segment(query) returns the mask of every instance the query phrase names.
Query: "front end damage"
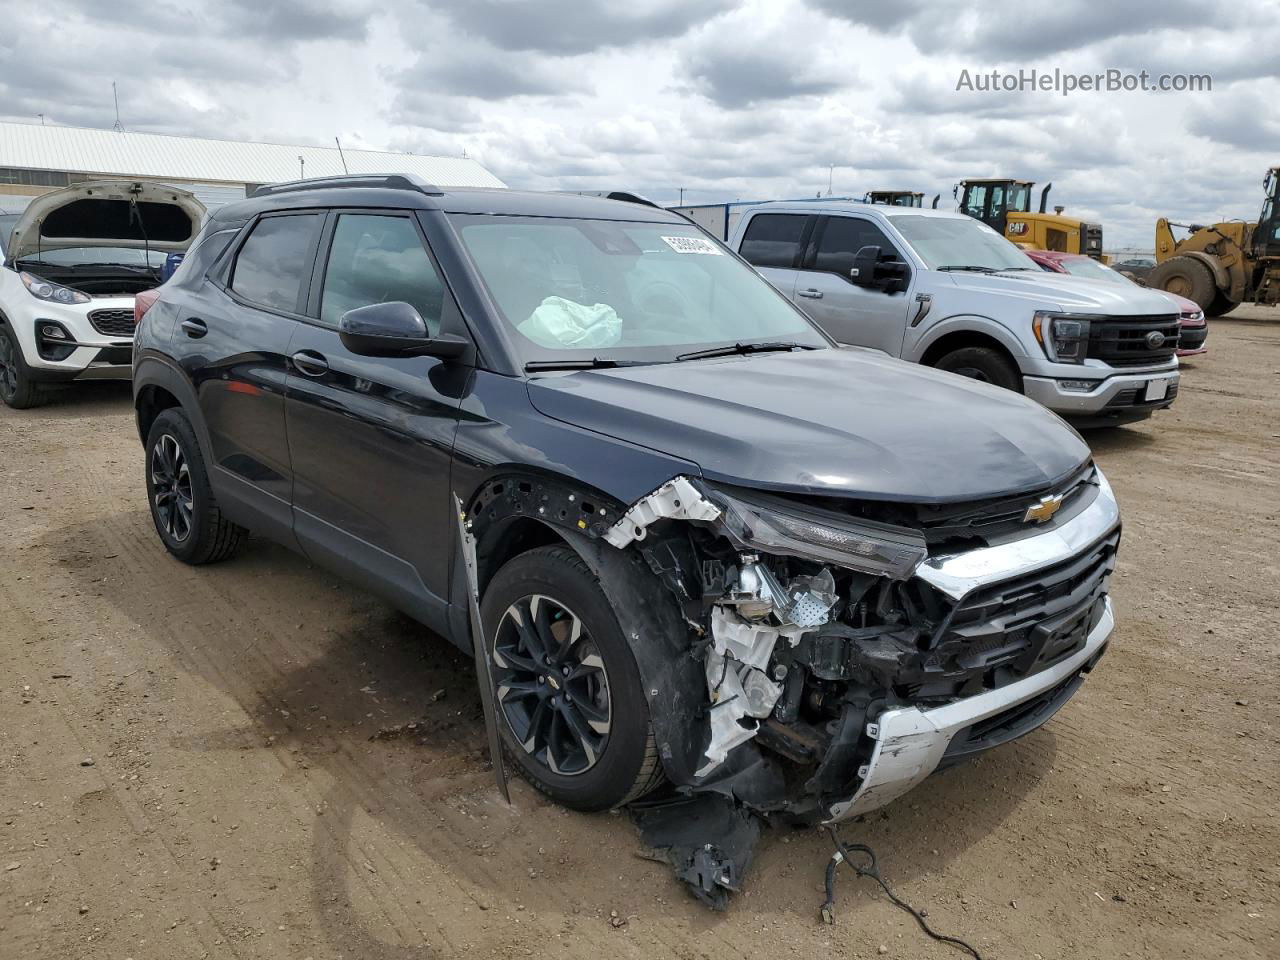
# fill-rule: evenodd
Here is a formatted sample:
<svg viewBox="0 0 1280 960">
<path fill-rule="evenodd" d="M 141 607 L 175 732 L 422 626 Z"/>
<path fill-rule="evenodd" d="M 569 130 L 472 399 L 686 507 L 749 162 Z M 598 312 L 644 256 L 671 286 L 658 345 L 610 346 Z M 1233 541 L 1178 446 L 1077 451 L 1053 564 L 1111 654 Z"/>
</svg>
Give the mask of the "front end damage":
<svg viewBox="0 0 1280 960">
<path fill-rule="evenodd" d="M 1049 490 L 961 505 L 921 506 L 781 496 L 679 476 L 617 515 L 579 526 L 571 540 L 597 572 L 627 625 L 645 683 L 672 795 L 638 806 L 636 815 L 646 842 L 663 853 L 700 899 L 721 908 L 747 869 L 761 818 L 829 824 L 876 809 L 911 789 L 936 769 L 1023 735 L 1043 723 L 1071 696 L 1104 651 L 1113 623 L 1107 588 L 1120 535 L 1117 505 L 1105 478 L 1090 464 Z M 679 610 L 661 621 L 659 609 Z"/>
</svg>

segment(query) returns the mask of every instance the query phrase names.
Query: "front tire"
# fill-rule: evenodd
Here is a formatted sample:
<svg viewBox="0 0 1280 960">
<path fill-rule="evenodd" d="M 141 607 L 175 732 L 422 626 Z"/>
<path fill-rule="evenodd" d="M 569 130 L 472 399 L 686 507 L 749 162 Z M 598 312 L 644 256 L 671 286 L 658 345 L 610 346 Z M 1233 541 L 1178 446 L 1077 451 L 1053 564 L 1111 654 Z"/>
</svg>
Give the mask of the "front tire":
<svg viewBox="0 0 1280 960">
<path fill-rule="evenodd" d="M 1208 315 L 1218 293 L 1211 270 L 1204 262 L 1187 256 L 1176 256 L 1164 261 L 1153 268 L 1148 278 L 1149 286 L 1193 300 Z"/>
<path fill-rule="evenodd" d="M 32 379 L 16 336 L 6 324 L 0 322 L 0 399 L 12 409 L 28 409 L 42 405 L 48 397 L 42 387 Z"/>
<path fill-rule="evenodd" d="M 597 578 L 577 553 L 566 546 L 550 546 L 524 553 L 502 566 L 488 586 L 480 608 L 494 676 L 496 717 L 508 755 L 532 786 L 567 807 L 588 812 L 618 807 L 654 789 L 663 777 L 639 672 L 625 633 Z"/>
<path fill-rule="evenodd" d="M 963 347 L 943 356 L 934 364 L 937 368 L 1001 387 L 1018 393 L 1022 393 L 1022 378 L 1016 366 L 1004 355 L 995 349 L 987 347 Z"/>
<path fill-rule="evenodd" d="M 202 455 L 190 422 L 180 409 L 170 407 L 157 417 L 149 432 L 146 447 L 146 489 L 152 518 L 161 540 L 168 551 L 184 563 L 199 565 L 223 560 L 235 553 L 246 534 L 245 529 L 233 523 L 222 514 L 211 489 Z"/>
</svg>

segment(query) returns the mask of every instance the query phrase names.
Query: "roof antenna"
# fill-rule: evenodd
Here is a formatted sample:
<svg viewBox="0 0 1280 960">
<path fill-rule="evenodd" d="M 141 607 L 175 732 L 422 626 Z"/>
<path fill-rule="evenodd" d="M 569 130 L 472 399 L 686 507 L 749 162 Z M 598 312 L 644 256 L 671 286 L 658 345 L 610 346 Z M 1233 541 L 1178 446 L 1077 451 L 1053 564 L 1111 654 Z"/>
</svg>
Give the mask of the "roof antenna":
<svg viewBox="0 0 1280 960">
<path fill-rule="evenodd" d="M 350 174 L 345 161 L 345 156 L 343 152 L 339 138 L 335 136 L 335 143 L 337 147 L 344 170 L 344 174 Z"/>
<path fill-rule="evenodd" d="M 125 132 L 120 120 L 119 110 L 118 93 L 116 81 L 112 80 L 112 84 L 114 105 L 115 107 L 115 120 L 113 128 L 115 132 Z"/>
</svg>

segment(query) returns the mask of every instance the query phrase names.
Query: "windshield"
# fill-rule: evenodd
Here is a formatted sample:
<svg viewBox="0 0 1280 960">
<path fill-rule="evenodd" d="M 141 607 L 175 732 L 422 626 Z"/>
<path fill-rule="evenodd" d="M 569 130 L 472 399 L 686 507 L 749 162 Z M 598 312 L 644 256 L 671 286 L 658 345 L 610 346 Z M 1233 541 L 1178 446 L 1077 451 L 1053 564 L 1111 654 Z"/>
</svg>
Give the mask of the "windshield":
<svg viewBox="0 0 1280 960">
<path fill-rule="evenodd" d="M 1072 275 L 1111 282 L 1128 282 L 1128 278 L 1097 261 L 1090 258 L 1077 259 L 1068 258 L 1059 262 Z"/>
<path fill-rule="evenodd" d="M 699 347 L 781 341 L 807 347 L 830 346 L 813 325 L 763 278 L 692 225 L 453 214 L 452 221 L 512 334 L 511 339 L 524 361 L 588 358 L 664 363 Z"/>
<path fill-rule="evenodd" d="M 44 250 L 21 258 L 21 263 L 65 267 L 73 267 L 85 265 L 111 265 L 143 268 L 149 265 L 153 268 L 162 267 L 167 255 L 164 251 L 150 251 L 148 260 L 148 251 L 134 248 L 103 246 L 87 246 Z"/>
<path fill-rule="evenodd" d="M 929 268 L 933 269 L 1024 270 L 1032 269 L 1022 251 L 990 228 L 974 219 L 915 215 L 893 216 L 891 223 Z"/>
</svg>

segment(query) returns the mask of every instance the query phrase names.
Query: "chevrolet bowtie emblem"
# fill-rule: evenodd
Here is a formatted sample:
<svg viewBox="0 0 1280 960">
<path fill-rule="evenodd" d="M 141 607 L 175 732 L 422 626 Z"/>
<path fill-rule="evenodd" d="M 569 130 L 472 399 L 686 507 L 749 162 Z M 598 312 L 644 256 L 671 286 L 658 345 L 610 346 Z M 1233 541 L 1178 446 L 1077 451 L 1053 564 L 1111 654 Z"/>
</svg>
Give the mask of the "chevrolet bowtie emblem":
<svg viewBox="0 0 1280 960">
<path fill-rule="evenodd" d="M 1060 495 L 1042 497 L 1039 502 L 1028 507 L 1024 516 L 1024 523 L 1044 523 L 1050 520 L 1061 507 L 1064 497 Z"/>
</svg>

